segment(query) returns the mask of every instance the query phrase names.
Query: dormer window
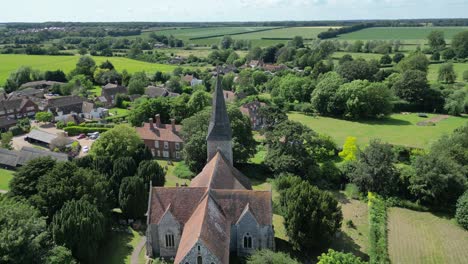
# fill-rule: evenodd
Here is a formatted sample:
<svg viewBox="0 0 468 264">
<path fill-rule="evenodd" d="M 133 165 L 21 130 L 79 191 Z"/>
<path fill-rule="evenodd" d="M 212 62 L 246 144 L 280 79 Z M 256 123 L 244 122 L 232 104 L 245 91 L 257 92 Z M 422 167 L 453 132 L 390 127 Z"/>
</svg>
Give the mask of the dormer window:
<svg viewBox="0 0 468 264">
<path fill-rule="evenodd" d="M 247 232 L 244 236 L 243 241 L 244 248 L 246 248 L 251 249 L 252 247 L 252 236 L 248 233 Z"/>
<path fill-rule="evenodd" d="M 166 141 L 164 141 L 164 149 L 168 149 L 169 147 L 169 143 Z"/>
</svg>

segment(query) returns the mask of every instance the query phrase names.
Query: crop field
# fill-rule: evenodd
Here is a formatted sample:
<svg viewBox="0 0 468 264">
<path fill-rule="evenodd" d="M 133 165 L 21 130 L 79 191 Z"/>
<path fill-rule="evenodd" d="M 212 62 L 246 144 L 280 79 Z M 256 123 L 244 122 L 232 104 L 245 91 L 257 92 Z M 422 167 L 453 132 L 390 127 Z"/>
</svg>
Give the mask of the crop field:
<svg viewBox="0 0 468 264">
<path fill-rule="evenodd" d="M 4 83 L 8 77 L 10 73 L 22 66 L 29 66 L 35 69 L 44 71 L 47 70 L 55 70 L 59 69 L 67 73 L 74 69 L 79 57 L 77 56 L 59 56 L 25 55 L 0 54 L 0 85 Z M 108 60 L 113 64 L 118 71 L 126 70 L 131 73 L 139 71 L 153 72 L 157 71 L 170 72 L 177 67 L 176 66 L 163 64 L 156 64 L 139 61 L 121 57 L 93 57 L 97 64 L 101 63 Z"/>
<path fill-rule="evenodd" d="M 392 263 L 436 264 L 443 263 L 461 264 L 466 262 L 468 258 L 468 232 L 459 227 L 451 220 L 439 217 L 428 212 L 418 212 L 406 209 L 398 208 L 390 208 L 388 222 L 388 239 L 389 243 L 388 250 Z"/>
<path fill-rule="evenodd" d="M 9 190 L 9 183 L 13 177 L 13 171 L 2 169 L 0 169 L 0 190 L 5 190 L 5 191 Z"/>
<path fill-rule="evenodd" d="M 446 39 L 451 40 L 455 34 L 463 31 L 468 30 L 468 27 L 377 27 L 375 28 L 369 28 L 345 34 L 339 36 L 338 39 L 347 40 L 403 40 L 407 42 L 419 41 L 423 40 L 425 41 L 430 32 L 434 30 L 438 30 L 443 31 Z"/>
<path fill-rule="evenodd" d="M 157 34 L 165 35 L 170 36 L 168 35 L 172 35 L 175 37 L 186 41 L 192 38 L 202 38 L 206 37 L 207 38 L 211 36 L 220 35 L 226 35 L 235 34 L 260 30 L 274 28 L 272 27 L 202 27 L 198 28 L 180 28 L 160 31 L 156 31 Z M 148 31 L 143 34 L 150 34 Z"/>
<path fill-rule="evenodd" d="M 364 145 L 368 143 L 370 139 L 379 138 L 383 141 L 393 144 L 421 148 L 426 148 L 444 134 L 449 134 L 456 128 L 465 125 L 468 120 L 468 116 L 458 117 L 453 116 L 439 122 L 434 126 L 417 126 L 416 123 L 427 120 L 436 115 L 428 114 L 428 118 L 422 118 L 417 116 L 417 114 L 394 114 L 385 119 L 379 120 L 357 121 L 351 121 L 326 117 L 314 117 L 294 112 L 288 114 L 290 120 L 301 122 L 317 132 L 331 136 L 338 145 L 342 145 L 348 136 L 356 137 L 359 145 Z"/>
</svg>

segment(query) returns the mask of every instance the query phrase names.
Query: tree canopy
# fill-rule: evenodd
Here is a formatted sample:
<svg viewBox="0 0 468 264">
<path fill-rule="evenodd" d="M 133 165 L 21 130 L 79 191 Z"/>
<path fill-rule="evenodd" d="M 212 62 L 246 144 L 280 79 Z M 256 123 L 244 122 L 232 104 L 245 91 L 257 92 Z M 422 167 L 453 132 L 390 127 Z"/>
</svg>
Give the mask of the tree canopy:
<svg viewBox="0 0 468 264">
<path fill-rule="evenodd" d="M 110 157 L 114 160 L 120 157 L 133 156 L 136 151 L 141 143 L 142 142 L 140 138 L 137 134 L 134 128 L 130 127 L 129 125 L 121 124 L 114 127 L 101 135 L 94 143 L 89 153 L 96 156 L 106 156 Z"/>
</svg>

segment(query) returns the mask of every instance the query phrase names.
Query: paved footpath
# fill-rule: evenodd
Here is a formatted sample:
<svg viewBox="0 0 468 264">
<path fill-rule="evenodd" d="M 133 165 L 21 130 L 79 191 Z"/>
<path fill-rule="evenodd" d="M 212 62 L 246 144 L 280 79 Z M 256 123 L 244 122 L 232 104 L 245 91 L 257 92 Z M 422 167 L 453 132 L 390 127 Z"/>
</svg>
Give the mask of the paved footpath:
<svg viewBox="0 0 468 264">
<path fill-rule="evenodd" d="M 141 240 L 138 244 L 134 249 L 131 256 L 131 264 L 141 264 L 143 263 L 138 263 L 139 257 L 139 255 L 144 246 L 145 246 L 146 242 L 146 238 L 144 235 Z"/>
</svg>

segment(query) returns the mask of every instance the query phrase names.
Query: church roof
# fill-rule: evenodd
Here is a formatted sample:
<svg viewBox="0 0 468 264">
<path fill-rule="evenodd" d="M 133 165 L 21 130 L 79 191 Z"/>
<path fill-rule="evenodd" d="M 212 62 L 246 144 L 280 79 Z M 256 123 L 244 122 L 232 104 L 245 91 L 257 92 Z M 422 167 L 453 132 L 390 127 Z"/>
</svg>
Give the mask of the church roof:
<svg viewBox="0 0 468 264">
<path fill-rule="evenodd" d="M 230 224 L 225 216 L 222 210 L 212 197 L 210 191 L 208 191 L 203 198 L 190 218 L 186 223 L 182 234 L 181 241 L 179 245 L 174 263 L 180 263 L 189 251 L 196 245 L 197 241 L 201 241 L 205 247 L 223 263 L 229 263 Z"/>
<path fill-rule="evenodd" d="M 212 111 L 211 118 L 208 130 L 207 140 L 226 141 L 230 141 L 232 137 L 232 132 L 224 98 L 223 90 L 221 86 L 221 81 L 218 73 L 217 79 L 214 96 L 213 95 Z"/>
<path fill-rule="evenodd" d="M 208 187 L 214 189 L 247 189 L 251 191 L 252 187 L 249 179 L 238 170 L 231 165 L 219 150 L 217 153 L 209 162 L 203 169 L 201 173 L 196 176 L 190 183 L 190 187 Z"/>
</svg>

